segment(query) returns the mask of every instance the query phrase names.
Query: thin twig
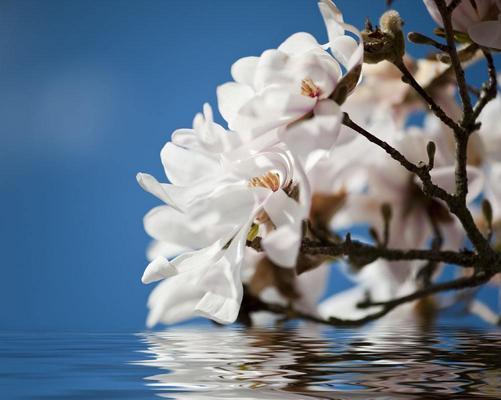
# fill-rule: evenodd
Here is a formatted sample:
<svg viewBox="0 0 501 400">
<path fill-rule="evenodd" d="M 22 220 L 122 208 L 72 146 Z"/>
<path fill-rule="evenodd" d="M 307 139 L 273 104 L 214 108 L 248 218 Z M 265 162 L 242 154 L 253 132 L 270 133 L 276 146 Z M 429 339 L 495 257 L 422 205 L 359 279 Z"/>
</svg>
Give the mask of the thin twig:
<svg viewBox="0 0 501 400">
<path fill-rule="evenodd" d="M 419 83 L 415 79 L 411 72 L 408 69 L 402 59 L 398 61 L 393 64 L 400 70 L 403 75 L 403 80 L 411 86 L 423 99 L 429 106 L 431 111 L 445 124 L 454 130 L 458 128 L 458 126 L 444 111 L 433 99 Z"/>
<path fill-rule="evenodd" d="M 359 308 L 366 308 L 376 306 L 391 307 L 395 307 L 401 304 L 419 299 L 437 293 L 452 290 L 456 290 L 475 287 L 487 282 L 494 275 L 491 273 L 481 273 L 468 277 L 463 277 L 447 282 L 431 285 L 405 296 L 382 302 L 376 302 L 368 301 L 357 304 Z"/>
<path fill-rule="evenodd" d="M 385 151 L 395 160 L 410 172 L 416 174 L 422 181 L 425 194 L 436 197 L 445 201 L 446 201 L 452 196 L 441 188 L 433 183 L 427 166 L 418 166 L 407 159 L 403 154 L 386 142 L 380 139 L 363 128 L 350 119 L 349 115 L 345 112 L 343 120 L 343 124 L 349 127 L 357 132 L 373 143 L 377 145 Z"/>
<path fill-rule="evenodd" d="M 451 63 L 455 73 L 459 90 L 460 97 L 463 104 L 464 111 L 463 116 L 463 121 L 473 122 L 470 119 L 473 109 L 466 84 L 465 74 L 460 61 L 457 51 L 454 38 L 454 31 L 452 25 L 451 16 L 452 12 L 457 5 L 459 5 L 459 1 L 453 0 L 448 7 L 445 0 L 435 0 L 435 3 L 441 16 L 444 28 L 446 40 L 447 41 L 448 53 L 451 59 Z"/>
<path fill-rule="evenodd" d="M 497 81 L 496 70 L 493 58 L 491 54 L 488 50 L 482 49 L 482 51 L 487 62 L 488 72 L 489 77 L 487 83 L 483 85 L 483 86 L 479 94 L 477 102 L 474 107 L 473 112 L 473 120 L 476 121 L 476 120 L 486 105 L 497 96 Z"/>
</svg>

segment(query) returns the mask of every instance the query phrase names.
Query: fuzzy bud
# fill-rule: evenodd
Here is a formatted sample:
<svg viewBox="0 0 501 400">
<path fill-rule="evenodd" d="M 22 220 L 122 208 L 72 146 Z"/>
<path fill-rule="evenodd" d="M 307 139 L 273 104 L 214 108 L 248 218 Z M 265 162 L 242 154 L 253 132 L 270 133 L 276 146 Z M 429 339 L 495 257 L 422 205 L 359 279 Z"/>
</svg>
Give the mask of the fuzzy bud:
<svg viewBox="0 0 501 400">
<path fill-rule="evenodd" d="M 371 23 L 367 23 L 365 29 L 361 33 L 364 44 L 364 61 L 370 64 L 374 64 L 384 60 L 392 62 L 400 61 L 405 53 L 405 45 L 404 36 L 402 31 L 403 21 L 398 13 L 394 10 L 389 10 L 382 15 L 380 19 L 380 27 L 373 28 Z"/>
</svg>

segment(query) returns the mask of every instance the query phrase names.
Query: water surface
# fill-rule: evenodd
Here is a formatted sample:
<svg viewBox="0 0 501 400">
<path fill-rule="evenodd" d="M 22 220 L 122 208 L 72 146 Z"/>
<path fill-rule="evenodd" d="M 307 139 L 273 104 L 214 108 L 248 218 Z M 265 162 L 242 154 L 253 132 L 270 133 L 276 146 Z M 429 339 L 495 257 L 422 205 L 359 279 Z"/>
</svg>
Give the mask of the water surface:
<svg viewBox="0 0 501 400">
<path fill-rule="evenodd" d="M 131 334 L 0 334 L 0 399 L 146 399 L 150 398 L 185 399 L 349 399 L 501 398 L 501 330 L 475 330 L 460 328 L 437 328 L 424 331 L 415 327 L 374 326 L 358 330 L 337 330 L 314 325 L 269 329 L 253 329 L 238 327 L 178 327 L 159 332 L 147 332 Z"/>
</svg>

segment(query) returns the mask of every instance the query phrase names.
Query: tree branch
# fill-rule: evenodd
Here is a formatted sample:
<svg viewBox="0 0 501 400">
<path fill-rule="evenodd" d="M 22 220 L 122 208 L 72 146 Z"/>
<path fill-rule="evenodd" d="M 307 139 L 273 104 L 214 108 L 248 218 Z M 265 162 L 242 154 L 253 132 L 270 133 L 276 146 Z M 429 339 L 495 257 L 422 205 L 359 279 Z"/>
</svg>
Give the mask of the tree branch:
<svg viewBox="0 0 501 400">
<path fill-rule="evenodd" d="M 458 55 L 455 43 L 451 17 L 453 10 L 459 5 L 460 1 L 453 1 L 448 7 L 445 0 L 435 0 L 435 3 L 441 16 L 444 28 L 446 40 L 447 41 L 448 53 L 451 59 L 451 63 L 455 72 L 460 95 L 464 110 L 463 117 L 463 122 L 472 122 L 471 118 L 472 116 L 473 110 L 466 83 L 465 74 Z"/>
<path fill-rule="evenodd" d="M 493 58 L 490 52 L 484 49 L 482 51 L 487 62 L 488 72 L 489 77 L 487 82 L 483 86 L 479 94 L 477 102 L 473 110 L 473 120 L 476 121 L 476 120 L 486 105 L 497 96 L 497 81 L 496 70 Z"/>
<path fill-rule="evenodd" d="M 416 174 L 422 181 L 425 194 L 436 197 L 446 202 L 450 200 L 451 195 L 441 188 L 432 182 L 428 167 L 424 165 L 422 166 L 418 166 L 410 161 L 400 152 L 386 142 L 378 138 L 351 120 L 348 114 L 344 112 L 343 124 L 348 127 L 354 130 L 385 151 L 395 160 L 410 172 Z"/>
<path fill-rule="evenodd" d="M 376 306 L 391 307 L 395 307 L 401 304 L 419 299 L 434 294 L 441 292 L 469 288 L 478 286 L 489 281 L 489 280 L 493 275 L 493 273 L 482 272 L 469 277 L 463 277 L 450 281 L 431 285 L 405 296 L 382 302 L 374 302 L 368 301 L 357 304 L 359 308 L 366 308 Z"/>
<path fill-rule="evenodd" d="M 426 91 L 415 79 L 404 63 L 402 59 L 398 61 L 393 64 L 402 72 L 403 76 L 403 81 L 411 86 L 423 99 L 429 106 L 430 110 L 445 124 L 454 130 L 458 129 L 458 125 L 453 121 L 433 99 Z"/>
</svg>

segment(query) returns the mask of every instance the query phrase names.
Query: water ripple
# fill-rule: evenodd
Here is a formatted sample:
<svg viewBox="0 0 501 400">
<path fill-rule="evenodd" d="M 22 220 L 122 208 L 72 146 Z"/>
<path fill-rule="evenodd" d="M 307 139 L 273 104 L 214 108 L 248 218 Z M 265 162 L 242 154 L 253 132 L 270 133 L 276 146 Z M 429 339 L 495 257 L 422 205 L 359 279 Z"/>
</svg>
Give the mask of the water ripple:
<svg viewBox="0 0 501 400">
<path fill-rule="evenodd" d="M 361 330 L 334 330 L 312 325 L 275 329 L 181 327 L 159 332 L 111 335 L 95 334 L 73 334 L 39 335 L 0 334 L 0 398 L 45 399 L 143 399 L 160 397 L 174 399 L 340 399 L 501 398 L 501 332 L 447 328 L 423 331 L 418 328 L 372 327 Z"/>
</svg>

